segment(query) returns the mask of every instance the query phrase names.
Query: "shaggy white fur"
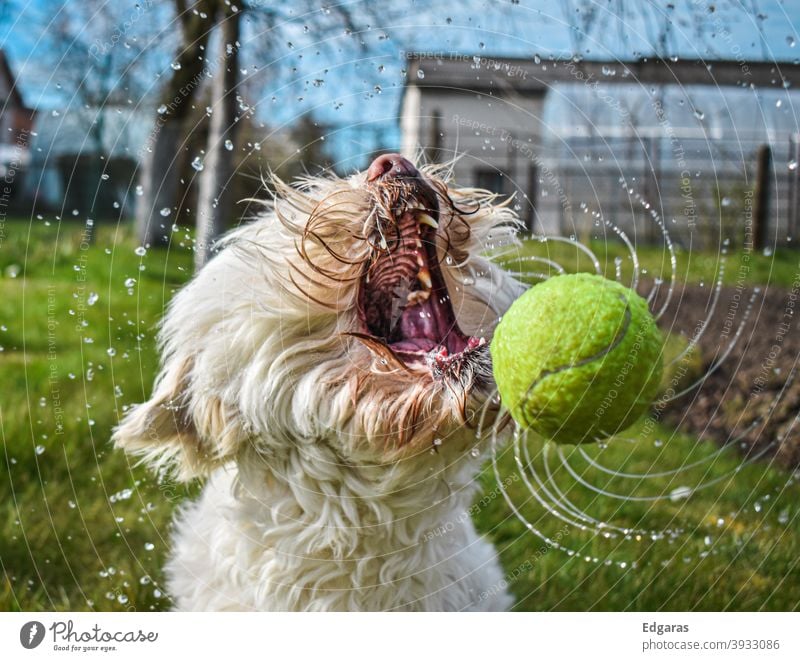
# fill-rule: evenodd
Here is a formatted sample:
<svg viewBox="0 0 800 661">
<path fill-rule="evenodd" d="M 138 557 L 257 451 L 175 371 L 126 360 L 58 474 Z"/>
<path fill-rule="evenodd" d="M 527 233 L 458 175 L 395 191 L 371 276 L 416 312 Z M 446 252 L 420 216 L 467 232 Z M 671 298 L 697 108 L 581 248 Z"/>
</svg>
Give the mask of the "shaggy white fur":
<svg viewBox="0 0 800 661">
<path fill-rule="evenodd" d="M 370 179 L 364 172 L 349 179 L 306 179 L 294 188 L 275 180 L 275 196 L 259 219 L 228 234 L 220 251 L 171 302 L 159 333 L 163 364 L 150 400 L 131 409 L 114 434 L 117 445 L 183 480 L 208 477 L 201 499 L 184 507 L 176 520 L 173 552 L 166 569 L 169 590 L 179 610 L 432 610 L 507 609 L 511 604 L 493 548 L 476 533 L 466 512 L 476 493 L 475 477 L 486 452 L 486 441 L 475 436 L 477 412 L 496 414 L 488 350 L 482 343 L 452 362 L 402 360 L 385 343 L 365 335 L 360 290 L 376 257 L 392 251 L 385 234 L 423 203 L 415 182 L 436 192 L 439 208 L 435 250 L 458 324 L 466 336 L 489 339 L 498 317 L 522 291 L 522 286 L 483 255 L 487 248 L 513 245 L 517 219 L 507 204 L 486 192 L 447 184 L 444 169 L 427 166 L 410 184 Z"/>
</svg>

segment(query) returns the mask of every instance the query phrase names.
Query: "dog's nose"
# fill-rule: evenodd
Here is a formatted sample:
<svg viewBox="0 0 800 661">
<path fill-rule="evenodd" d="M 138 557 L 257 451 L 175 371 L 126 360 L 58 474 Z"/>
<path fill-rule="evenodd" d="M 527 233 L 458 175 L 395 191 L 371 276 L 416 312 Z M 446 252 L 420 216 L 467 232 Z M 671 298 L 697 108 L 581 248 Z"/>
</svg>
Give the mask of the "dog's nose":
<svg viewBox="0 0 800 661">
<path fill-rule="evenodd" d="M 382 155 L 376 158 L 369 167 L 367 171 L 367 181 L 371 182 L 381 179 L 389 179 L 397 177 L 418 177 L 419 173 L 412 163 L 399 154 L 392 153 Z"/>
</svg>

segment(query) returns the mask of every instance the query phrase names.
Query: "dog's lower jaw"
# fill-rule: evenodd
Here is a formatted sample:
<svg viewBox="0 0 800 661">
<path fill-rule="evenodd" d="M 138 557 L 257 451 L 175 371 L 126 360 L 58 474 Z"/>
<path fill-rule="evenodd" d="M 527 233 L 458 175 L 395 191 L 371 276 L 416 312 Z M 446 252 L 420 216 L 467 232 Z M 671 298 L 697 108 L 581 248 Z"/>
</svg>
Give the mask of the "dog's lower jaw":
<svg viewBox="0 0 800 661">
<path fill-rule="evenodd" d="M 455 461 L 448 453 L 422 455 L 403 463 L 368 468 L 343 468 L 325 448 L 311 446 L 292 451 L 279 465 L 245 461 L 246 473 L 233 467 L 219 470 L 206 486 L 200 499 L 186 507 L 178 517 L 173 540 L 173 554 L 166 568 L 169 592 L 178 610 L 292 610 L 369 611 L 402 610 L 506 610 L 512 605 L 494 548 L 476 533 L 467 511 L 473 498 L 479 461 L 466 452 Z"/>
</svg>

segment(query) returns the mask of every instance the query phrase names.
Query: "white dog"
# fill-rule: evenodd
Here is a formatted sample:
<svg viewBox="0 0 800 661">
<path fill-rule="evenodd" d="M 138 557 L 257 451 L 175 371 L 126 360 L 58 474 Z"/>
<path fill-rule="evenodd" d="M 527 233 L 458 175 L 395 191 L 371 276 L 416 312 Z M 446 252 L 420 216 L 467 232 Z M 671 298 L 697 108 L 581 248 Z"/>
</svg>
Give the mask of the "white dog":
<svg viewBox="0 0 800 661">
<path fill-rule="evenodd" d="M 275 197 L 261 218 L 230 233 L 221 243 L 222 249 L 171 302 L 159 334 L 163 364 L 150 400 L 131 409 L 114 434 L 115 443 L 161 470 L 170 470 L 182 480 L 209 476 L 200 500 L 185 507 L 178 517 L 166 576 L 176 607 L 185 610 L 494 610 L 512 605 L 493 547 L 477 534 L 466 512 L 476 492 L 475 477 L 486 454 L 486 439 L 476 438 L 477 415 L 497 414 L 487 341 L 500 315 L 522 291 L 523 286 L 482 255 L 488 247 L 513 244 L 518 218 L 487 191 L 448 186 L 441 168 L 417 168 L 400 155 L 379 156 L 366 172 L 347 179 L 306 179 L 297 188 L 275 181 Z"/>
</svg>

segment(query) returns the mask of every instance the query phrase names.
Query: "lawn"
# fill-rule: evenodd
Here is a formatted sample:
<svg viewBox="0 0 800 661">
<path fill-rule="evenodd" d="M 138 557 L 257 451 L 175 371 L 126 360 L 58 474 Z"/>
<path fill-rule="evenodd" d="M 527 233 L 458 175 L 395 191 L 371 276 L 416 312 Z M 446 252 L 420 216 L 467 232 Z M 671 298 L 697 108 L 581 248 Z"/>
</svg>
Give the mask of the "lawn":
<svg viewBox="0 0 800 661">
<path fill-rule="evenodd" d="M 167 301 L 191 272 L 191 242 L 185 230 L 175 230 L 171 248 L 139 251 L 128 226 L 100 226 L 92 246 L 82 242 L 80 226 L 37 220 L 6 223 L 0 246 L 0 374 L 4 388 L 1 402 L 0 557 L 3 575 L 0 610 L 115 609 L 157 610 L 170 607 L 160 583 L 172 508 L 197 488 L 160 482 L 109 446 L 110 431 L 126 405 L 143 400 L 150 389 L 157 361 L 153 348 L 154 328 Z M 744 463 L 739 454 L 661 427 L 643 424 L 603 447 L 555 448 L 533 438 L 498 451 L 497 472 L 511 502 L 532 527 L 552 542 L 543 542 L 513 512 L 500 489 L 493 464 L 482 474 L 483 494 L 473 509 L 478 526 L 496 542 L 519 609 L 667 609 L 796 609 L 799 601 L 800 489 L 798 478 L 764 460 Z M 785 285 L 798 255 L 781 253 L 751 256 L 750 281 Z M 679 277 L 712 283 L 720 265 L 714 256 L 678 253 Z M 573 248 L 530 242 L 524 254 L 554 257 L 569 270 L 587 267 Z M 617 243 L 594 246 L 607 272 L 631 267 Z M 665 262 L 661 250 L 643 249 L 638 252 L 648 276 L 658 277 Z M 732 255 L 725 273 L 736 272 L 738 258 Z M 519 261 L 518 267 L 532 269 L 530 261 Z"/>
</svg>

